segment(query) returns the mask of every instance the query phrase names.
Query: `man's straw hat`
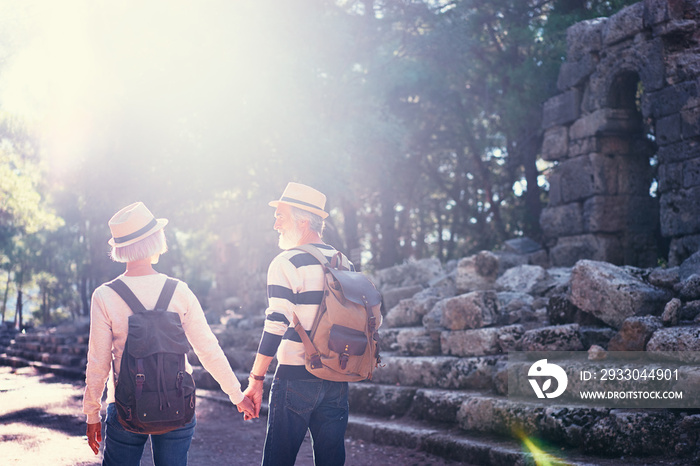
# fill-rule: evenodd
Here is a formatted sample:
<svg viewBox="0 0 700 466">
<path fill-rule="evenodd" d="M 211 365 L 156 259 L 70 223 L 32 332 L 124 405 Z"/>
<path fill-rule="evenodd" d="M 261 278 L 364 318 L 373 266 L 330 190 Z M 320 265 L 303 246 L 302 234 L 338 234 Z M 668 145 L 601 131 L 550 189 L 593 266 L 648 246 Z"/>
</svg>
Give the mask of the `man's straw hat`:
<svg viewBox="0 0 700 466">
<path fill-rule="evenodd" d="M 118 211 L 109 221 L 109 227 L 113 236 L 108 243 L 114 247 L 122 247 L 130 245 L 164 228 L 168 224 L 168 219 L 156 219 L 146 206 L 141 202 L 136 202 Z"/>
<path fill-rule="evenodd" d="M 289 182 L 282 195 L 279 200 L 271 201 L 269 205 L 276 208 L 281 203 L 287 204 L 313 213 L 324 219 L 330 215 L 324 211 L 326 200 L 326 196 L 319 191 L 306 185 L 293 182 Z"/>
</svg>

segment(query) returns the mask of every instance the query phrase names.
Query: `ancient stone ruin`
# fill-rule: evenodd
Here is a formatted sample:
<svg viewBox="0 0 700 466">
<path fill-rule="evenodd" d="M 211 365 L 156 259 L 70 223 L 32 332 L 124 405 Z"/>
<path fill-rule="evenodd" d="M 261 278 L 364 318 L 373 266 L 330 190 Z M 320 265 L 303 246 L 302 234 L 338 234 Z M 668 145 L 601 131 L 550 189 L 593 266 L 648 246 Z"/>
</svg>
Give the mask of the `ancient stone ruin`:
<svg viewBox="0 0 700 466">
<path fill-rule="evenodd" d="M 549 203 L 540 218 L 552 264 L 570 266 L 582 258 L 642 266 L 655 266 L 659 256 L 674 266 L 700 248 L 700 53 L 697 21 L 700 17 L 699 3 L 688 0 L 645 0 L 623 10 L 611 17 L 581 22 L 571 27 L 567 34 L 568 52 L 558 78 L 559 94 L 548 100 L 543 109 L 543 158 L 554 163 L 549 176 Z"/>
</svg>

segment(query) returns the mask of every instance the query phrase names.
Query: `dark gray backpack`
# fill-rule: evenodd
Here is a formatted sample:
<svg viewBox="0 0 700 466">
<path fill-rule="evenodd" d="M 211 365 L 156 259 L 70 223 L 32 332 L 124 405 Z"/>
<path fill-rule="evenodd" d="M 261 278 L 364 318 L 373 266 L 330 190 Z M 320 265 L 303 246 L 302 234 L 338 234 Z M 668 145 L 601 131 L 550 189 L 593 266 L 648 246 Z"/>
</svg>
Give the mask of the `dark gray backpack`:
<svg viewBox="0 0 700 466">
<path fill-rule="evenodd" d="M 145 434 L 162 434 L 184 426 L 193 419 L 195 408 L 195 385 L 191 375 L 185 371 L 185 356 L 190 346 L 181 324 L 179 314 L 166 311 L 179 281 L 168 278 L 162 290 L 154 310 L 147 310 L 124 282 L 118 279 L 107 284 L 123 299 L 133 312 L 129 319 L 129 327 L 115 392 L 117 413 L 121 425 L 128 431 Z"/>
</svg>

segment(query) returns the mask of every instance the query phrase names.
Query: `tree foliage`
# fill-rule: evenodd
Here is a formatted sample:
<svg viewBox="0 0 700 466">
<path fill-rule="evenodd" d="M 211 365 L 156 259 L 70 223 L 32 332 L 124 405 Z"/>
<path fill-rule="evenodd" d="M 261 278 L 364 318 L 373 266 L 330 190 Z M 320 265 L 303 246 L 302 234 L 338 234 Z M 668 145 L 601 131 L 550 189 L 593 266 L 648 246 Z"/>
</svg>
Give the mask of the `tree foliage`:
<svg viewBox="0 0 700 466">
<path fill-rule="evenodd" d="M 503 240 L 522 235 L 539 238 L 539 213 L 546 196 L 537 162 L 540 143 L 540 110 L 543 101 L 556 92 L 557 72 L 564 59 L 566 28 L 579 20 L 612 14 L 632 0 L 312 0 L 270 3 L 249 1 L 157 6 L 158 1 L 144 6 L 136 16 L 127 6 L 91 7 L 64 18 L 86 17 L 85 22 L 62 25 L 82 32 L 89 41 L 75 39 L 66 60 L 82 70 L 86 62 L 95 64 L 90 73 L 77 74 L 65 94 L 56 93 L 50 105 L 61 110 L 53 120 L 53 139 L 5 129 L 0 154 L 0 251 L 6 284 L 3 303 L 29 286 L 39 320 L 50 320 L 52 309 L 66 315 L 87 315 L 92 290 L 122 270 L 107 259 L 108 220 L 115 211 L 134 201 L 144 201 L 158 217 L 168 217 L 170 253 L 162 258 L 163 270 L 187 280 L 205 304 L 237 295 L 250 303 L 264 301 L 264 272 L 277 247 L 269 201 L 279 196 L 288 180 L 311 184 L 327 194 L 330 212 L 325 239 L 371 268 L 383 268 L 411 258 L 434 257 L 449 261 L 479 250 L 496 248 Z M 33 41 L 2 38 L 8 47 L 29 47 Z M 9 67 L 13 54 L 3 54 Z"/>
</svg>

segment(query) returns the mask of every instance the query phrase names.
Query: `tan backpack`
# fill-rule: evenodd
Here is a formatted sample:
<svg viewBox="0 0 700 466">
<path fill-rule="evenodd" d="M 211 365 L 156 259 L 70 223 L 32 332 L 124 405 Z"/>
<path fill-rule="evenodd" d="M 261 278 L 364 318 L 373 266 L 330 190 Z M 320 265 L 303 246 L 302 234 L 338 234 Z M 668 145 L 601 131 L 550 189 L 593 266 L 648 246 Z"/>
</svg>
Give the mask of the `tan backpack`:
<svg viewBox="0 0 700 466">
<path fill-rule="evenodd" d="M 380 309 L 381 303 L 381 295 L 371 281 L 361 273 L 349 270 L 343 263 L 348 264 L 339 251 L 330 261 L 314 246 L 306 244 L 296 248 L 312 255 L 324 267 L 324 295 L 309 333 L 305 332 L 295 313 L 293 317 L 294 327 L 304 344 L 306 356 L 305 361 L 306 369 L 312 374 L 322 379 L 334 381 L 356 381 L 371 379 L 373 370 L 380 362 L 377 332 L 382 320 Z"/>
</svg>

